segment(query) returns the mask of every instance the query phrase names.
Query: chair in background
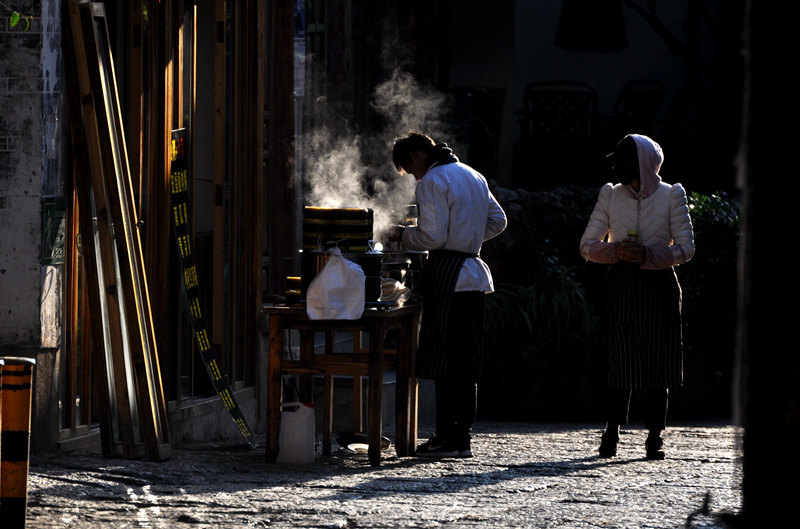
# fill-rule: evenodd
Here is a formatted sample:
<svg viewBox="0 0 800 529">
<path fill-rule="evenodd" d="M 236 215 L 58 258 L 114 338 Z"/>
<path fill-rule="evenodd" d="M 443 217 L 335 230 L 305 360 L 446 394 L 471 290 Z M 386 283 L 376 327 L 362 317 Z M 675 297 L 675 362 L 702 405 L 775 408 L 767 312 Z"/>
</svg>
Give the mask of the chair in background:
<svg viewBox="0 0 800 529">
<path fill-rule="evenodd" d="M 453 87 L 447 91 L 452 100 L 452 122 L 455 130 L 454 145 L 458 147 L 457 152 L 459 157 L 490 180 L 496 178 L 502 128 L 505 99 L 505 90 L 501 88 L 477 87 Z"/>
<path fill-rule="evenodd" d="M 666 84 L 657 80 L 633 80 L 624 84 L 620 90 L 613 108 L 614 132 L 618 139 L 629 133 L 638 133 L 653 136 L 656 132 L 656 125 L 658 121 L 658 114 L 666 93 Z"/>
<path fill-rule="evenodd" d="M 521 187 L 533 188 L 576 183 L 593 165 L 597 156 L 593 130 L 597 109 L 598 94 L 595 88 L 587 83 L 576 81 L 537 81 L 526 86 L 523 95 L 523 109 L 515 113 L 520 116 L 521 134 L 517 148 L 515 173 Z"/>
<path fill-rule="evenodd" d="M 539 81 L 528 84 L 523 92 L 523 110 L 517 113 L 521 115 L 522 137 L 548 141 L 558 141 L 584 139 L 591 136 L 594 117 L 597 110 L 597 90 L 587 83 L 576 81 Z"/>
</svg>

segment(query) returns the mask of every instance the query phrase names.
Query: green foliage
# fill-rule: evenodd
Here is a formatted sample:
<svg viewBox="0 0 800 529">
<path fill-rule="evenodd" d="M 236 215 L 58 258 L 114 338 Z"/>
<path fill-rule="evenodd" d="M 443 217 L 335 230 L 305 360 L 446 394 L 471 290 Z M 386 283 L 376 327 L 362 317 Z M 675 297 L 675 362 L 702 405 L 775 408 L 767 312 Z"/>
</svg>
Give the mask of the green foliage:
<svg viewBox="0 0 800 529">
<path fill-rule="evenodd" d="M 707 195 L 694 192 L 690 194 L 688 198 L 690 213 L 695 231 L 696 248 L 714 250 L 710 252 L 706 251 L 701 252 L 708 255 L 709 263 L 719 263 L 735 256 L 740 226 L 740 205 L 736 200 L 723 193 Z"/>
<path fill-rule="evenodd" d="M 21 15 L 18 11 L 10 9 L 4 2 L 0 2 L 0 6 L 12 12 L 9 17 L 9 24 L 11 28 L 16 27 L 23 19 L 25 22 L 25 27 L 22 31 L 29 31 L 31 23 L 33 17 L 28 15 Z"/>
<path fill-rule="evenodd" d="M 691 193 L 688 198 L 695 236 L 695 255 L 691 261 L 676 268 L 682 291 L 682 311 L 684 354 L 684 396 L 688 402 L 702 400 L 708 412 L 726 413 L 730 405 L 731 386 L 734 367 L 736 329 L 738 253 L 740 224 L 740 205 L 737 200 L 723 193 L 707 194 Z"/>
<path fill-rule="evenodd" d="M 493 349 L 512 355 L 531 346 L 542 351 L 558 352 L 564 338 L 578 332 L 586 332 L 589 328 L 589 310 L 583 290 L 571 270 L 552 259 L 542 259 L 544 267 L 533 275 L 534 281 L 528 285 L 498 284 L 495 293 L 487 297 L 486 325 L 488 342 Z M 520 349 L 520 344 L 527 344 Z"/>
<path fill-rule="evenodd" d="M 737 201 L 723 194 L 705 195 L 693 192 L 688 198 L 691 217 L 695 234 L 695 255 L 691 262 L 676 268 L 683 287 L 685 318 L 690 325 L 699 320 L 707 328 L 713 328 L 720 323 L 733 319 L 733 311 L 712 310 L 709 314 L 706 310 L 725 304 L 734 308 L 737 267 L 740 220 L 740 206 Z M 696 313 L 699 308 L 702 312 Z"/>
<path fill-rule="evenodd" d="M 718 357 L 714 370 L 723 373 L 729 369 L 728 362 L 722 360 L 730 357 L 734 346 L 738 247 L 740 224 L 740 205 L 736 200 L 724 194 L 706 194 L 692 193 L 688 198 L 695 235 L 695 256 L 690 262 L 677 268 L 683 292 L 683 317 L 686 334 L 684 342 L 687 348 L 695 358 Z"/>
</svg>

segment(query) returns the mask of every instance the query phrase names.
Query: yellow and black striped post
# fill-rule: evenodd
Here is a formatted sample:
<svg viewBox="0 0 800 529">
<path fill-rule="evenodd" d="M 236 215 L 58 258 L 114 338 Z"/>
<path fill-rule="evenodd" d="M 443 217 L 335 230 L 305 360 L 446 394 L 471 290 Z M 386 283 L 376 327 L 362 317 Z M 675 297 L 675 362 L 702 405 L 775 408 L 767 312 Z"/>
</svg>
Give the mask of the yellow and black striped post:
<svg viewBox="0 0 800 529">
<path fill-rule="evenodd" d="M 0 517 L 4 529 L 24 528 L 26 519 L 31 416 L 31 394 L 34 359 L 18 357 L 3 357 L 2 377 L 0 381 Z"/>
<path fill-rule="evenodd" d="M 4 360 L 0 357 L 0 389 L 2 386 L 2 373 L 4 364 Z M 0 391 L 0 432 L 2 427 L 2 391 Z M 0 463 L 0 479 L 2 475 L 2 466 Z M 1 439 L 0 440 L 0 451 L 2 450 Z"/>
</svg>

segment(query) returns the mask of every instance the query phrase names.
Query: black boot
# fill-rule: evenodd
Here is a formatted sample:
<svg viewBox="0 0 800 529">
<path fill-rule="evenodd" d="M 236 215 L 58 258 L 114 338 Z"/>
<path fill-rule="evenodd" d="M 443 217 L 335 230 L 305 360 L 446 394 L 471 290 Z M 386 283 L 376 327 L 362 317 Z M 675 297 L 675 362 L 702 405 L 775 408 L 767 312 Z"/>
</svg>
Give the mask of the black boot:
<svg viewBox="0 0 800 529">
<path fill-rule="evenodd" d="M 619 441 L 619 425 L 608 425 L 601 438 L 601 444 L 599 448 L 599 455 L 602 457 L 612 457 L 616 455 L 617 451 L 617 445 Z"/>
<path fill-rule="evenodd" d="M 646 457 L 650 460 L 662 460 L 665 458 L 665 454 L 663 450 L 663 441 L 660 436 L 660 432 L 652 430 L 649 434 L 645 444 L 646 450 Z"/>
</svg>

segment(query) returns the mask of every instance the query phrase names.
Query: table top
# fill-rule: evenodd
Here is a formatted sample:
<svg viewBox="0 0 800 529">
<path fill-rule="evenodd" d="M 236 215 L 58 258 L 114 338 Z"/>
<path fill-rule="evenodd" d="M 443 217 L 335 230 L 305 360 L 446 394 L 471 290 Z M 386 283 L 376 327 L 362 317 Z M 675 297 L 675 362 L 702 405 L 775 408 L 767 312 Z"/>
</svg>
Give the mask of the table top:
<svg viewBox="0 0 800 529">
<path fill-rule="evenodd" d="M 361 319 L 372 318 L 392 318 L 418 312 L 422 309 L 421 303 L 407 303 L 400 305 L 394 305 L 366 307 Z M 308 318 L 305 305 L 268 305 L 264 304 L 261 309 L 263 314 L 269 315 L 272 314 L 289 316 L 294 317 L 304 317 Z M 354 320 L 314 320 L 318 321 L 345 322 Z"/>
</svg>

